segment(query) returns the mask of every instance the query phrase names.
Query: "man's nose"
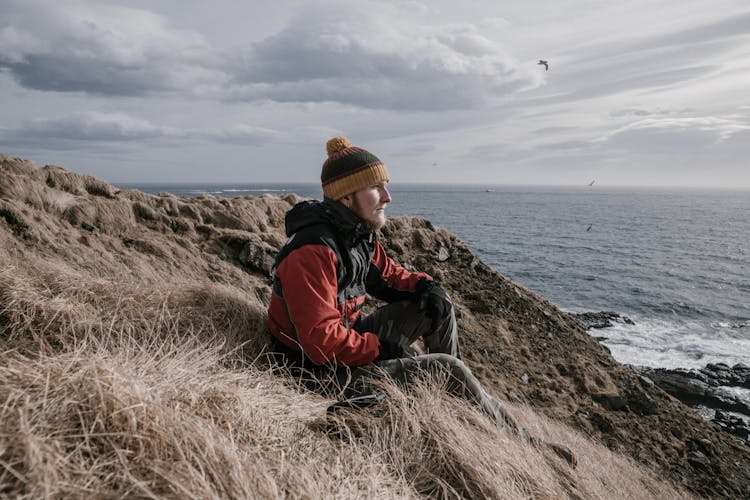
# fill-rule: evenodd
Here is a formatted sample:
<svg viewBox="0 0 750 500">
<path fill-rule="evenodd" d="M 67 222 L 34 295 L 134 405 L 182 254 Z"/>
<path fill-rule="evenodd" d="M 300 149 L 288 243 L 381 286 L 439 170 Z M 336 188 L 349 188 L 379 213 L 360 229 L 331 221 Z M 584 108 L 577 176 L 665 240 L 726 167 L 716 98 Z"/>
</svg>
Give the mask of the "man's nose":
<svg viewBox="0 0 750 500">
<path fill-rule="evenodd" d="M 388 190 L 385 186 L 383 186 L 381 192 L 381 202 L 386 203 L 390 203 L 392 200 L 390 194 Z"/>
</svg>

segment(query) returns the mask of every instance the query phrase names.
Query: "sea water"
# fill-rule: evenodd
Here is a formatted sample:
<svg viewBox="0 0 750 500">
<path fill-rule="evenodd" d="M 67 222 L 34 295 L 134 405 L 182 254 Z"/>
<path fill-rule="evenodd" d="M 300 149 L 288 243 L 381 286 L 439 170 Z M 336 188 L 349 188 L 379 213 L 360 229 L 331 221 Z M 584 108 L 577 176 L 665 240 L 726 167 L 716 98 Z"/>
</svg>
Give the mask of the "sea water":
<svg viewBox="0 0 750 500">
<path fill-rule="evenodd" d="M 449 229 L 467 243 L 478 256 L 497 271 L 570 312 L 613 310 L 631 319 L 635 324 L 619 323 L 596 332 L 618 361 L 645 366 L 694 368 L 717 362 L 750 364 L 750 190 L 604 188 L 599 186 L 553 187 L 411 185 L 391 185 L 392 202 L 387 211 L 390 215 L 412 215 L 428 218 L 436 225 Z M 153 193 L 163 192 L 191 196 L 207 193 L 225 197 L 294 192 L 305 197 L 322 198 L 320 186 L 309 184 L 224 185 L 142 184 L 125 186 Z"/>
</svg>

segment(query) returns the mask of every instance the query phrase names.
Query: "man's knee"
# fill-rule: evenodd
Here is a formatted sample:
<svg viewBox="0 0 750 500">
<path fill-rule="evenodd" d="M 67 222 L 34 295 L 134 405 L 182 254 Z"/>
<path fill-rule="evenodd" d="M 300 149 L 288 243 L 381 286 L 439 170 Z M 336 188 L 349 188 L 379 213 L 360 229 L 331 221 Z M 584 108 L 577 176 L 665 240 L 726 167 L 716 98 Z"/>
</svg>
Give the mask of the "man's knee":
<svg viewBox="0 0 750 500">
<path fill-rule="evenodd" d="M 428 366 L 435 367 L 439 367 L 446 370 L 456 378 L 463 379 L 465 373 L 469 372 L 468 367 L 464 364 L 462 360 L 452 355 L 444 353 L 427 354 L 428 359 L 427 362 Z"/>
<path fill-rule="evenodd" d="M 434 319 L 438 321 L 446 320 L 454 316 L 454 305 L 451 299 L 446 296 L 442 302 L 442 307 L 436 312 L 438 313 Z"/>
</svg>

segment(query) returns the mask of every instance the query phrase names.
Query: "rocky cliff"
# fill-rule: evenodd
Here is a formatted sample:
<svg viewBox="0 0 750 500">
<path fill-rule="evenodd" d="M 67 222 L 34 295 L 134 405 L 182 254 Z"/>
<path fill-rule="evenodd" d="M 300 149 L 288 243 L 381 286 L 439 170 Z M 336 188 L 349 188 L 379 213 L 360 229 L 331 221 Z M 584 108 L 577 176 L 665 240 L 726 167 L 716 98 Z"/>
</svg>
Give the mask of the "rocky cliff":
<svg viewBox="0 0 750 500">
<path fill-rule="evenodd" d="M 464 356 L 468 365 L 494 393 L 512 402 L 527 404 L 535 411 L 572 427 L 614 451 L 629 456 L 674 483 L 706 497 L 750 498 L 750 449 L 702 418 L 639 374 L 615 361 L 608 351 L 556 306 L 505 278 L 476 258 L 465 244 L 448 231 L 419 218 L 396 217 L 382 231 L 381 240 L 393 259 L 407 267 L 426 271 L 442 282 L 456 303 Z M 4 266 L 23 268 L 31 257 L 72 272 L 78 269 L 105 280 L 115 276 L 123 286 L 148 293 L 149 287 L 181 279 L 188 283 L 203 281 L 232 287 L 234 305 L 204 320 L 231 338 L 229 345 L 241 345 L 253 356 L 265 343 L 264 308 L 270 297 L 270 273 L 274 255 L 284 241 L 283 216 L 299 200 L 297 195 L 223 198 L 207 195 L 181 199 L 166 192 L 153 196 L 135 190 L 122 190 L 90 176 L 82 176 L 52 165 L 40 168 L 30 162 L 0 155 L 0 241 Z M 4 335 L 4 349 L 32 349 L 42 343 L 50 350 L 72 341 L 68 338 L 56 338 L 57 330 L 43 326 L 66 321 L 73 325 L 72 312 L 63 306 L 28 313 L 29 335 L 2 327 L 25 322 L 8 316 L 8 303 L 22 299 L 10 293 L 11 274 L 7 273 L 0 296 L 0 334 Z M 100 293 L 91 285 L 86 303 L 103 311 L 116 309 L 119 298 Z M 211 299 L 187 295 L 170 298 L 183 306 L 188 316 L 190 301 Z M 53 302 L 66 293 L 52 288 L 37 292 Z M 75 328 L 106 328 L 102 325 L 82 326 L 75 322 Z M 248 344 L 247 331 L 255 332 Z"/>
</svg>

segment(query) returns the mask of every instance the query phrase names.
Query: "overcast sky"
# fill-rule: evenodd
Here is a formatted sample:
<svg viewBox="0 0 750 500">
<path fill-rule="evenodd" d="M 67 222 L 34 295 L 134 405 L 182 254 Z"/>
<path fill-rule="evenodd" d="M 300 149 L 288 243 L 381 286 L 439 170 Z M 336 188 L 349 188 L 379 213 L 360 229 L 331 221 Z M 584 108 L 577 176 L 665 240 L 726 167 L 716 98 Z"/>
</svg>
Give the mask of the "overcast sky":
<svg viewBox="0 0 750 500">
<path fill-rule="evenodd" d="M 450 182 L 498 184 L 605 185 L 750 187 L 750 4 L 745 0 L 666 0 L 614 2 L 595 0 L 498 2 L 494 0 L 384 1 L 136 1 L 0 0 L 0 153 L 63 166 L 113 182 L 318 182 L 327 139 L 341 133 L 387 162 L 394 182 Z"/>
</svg>

